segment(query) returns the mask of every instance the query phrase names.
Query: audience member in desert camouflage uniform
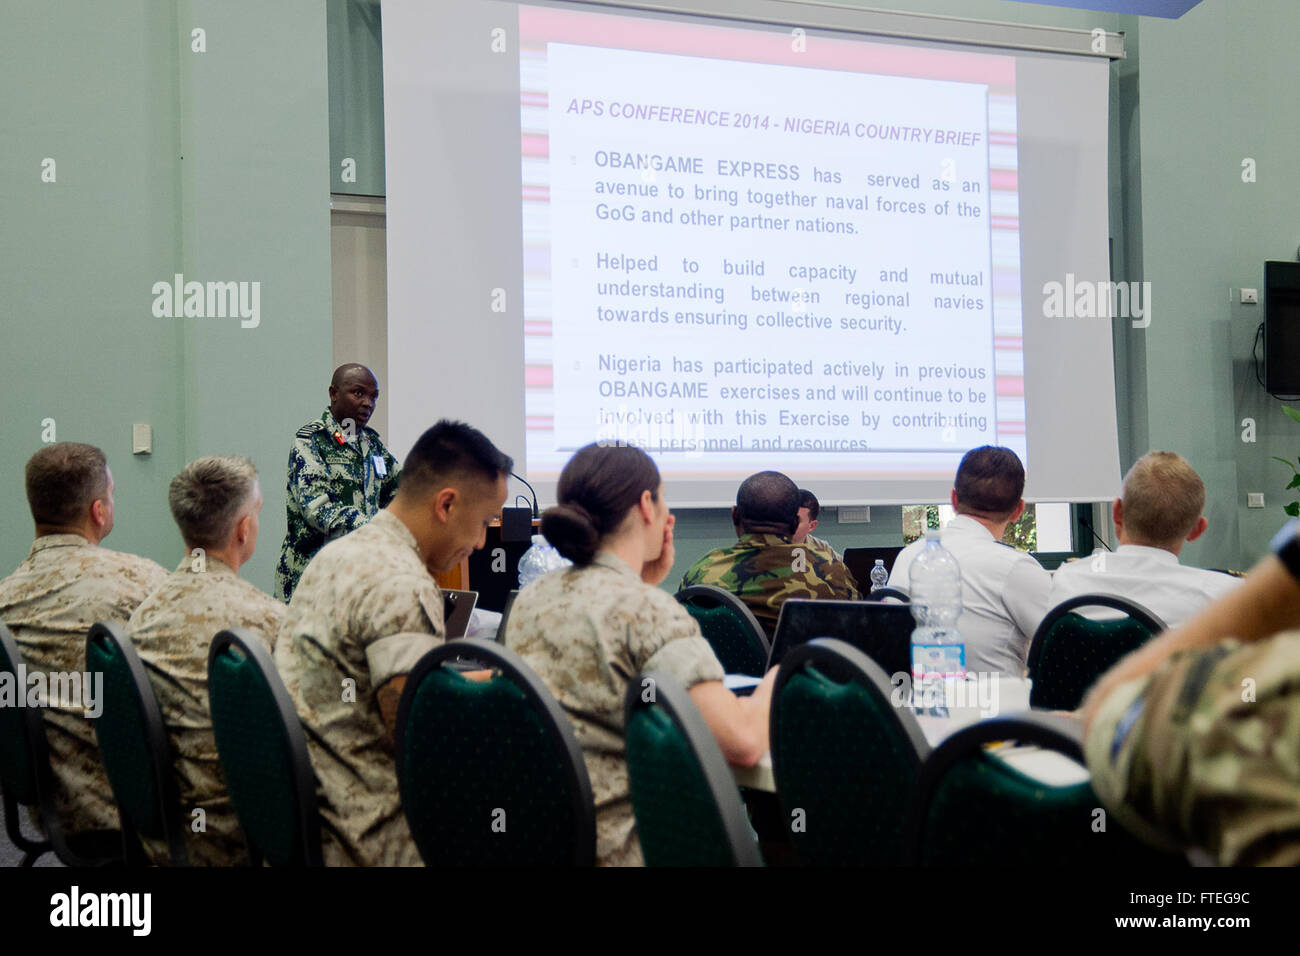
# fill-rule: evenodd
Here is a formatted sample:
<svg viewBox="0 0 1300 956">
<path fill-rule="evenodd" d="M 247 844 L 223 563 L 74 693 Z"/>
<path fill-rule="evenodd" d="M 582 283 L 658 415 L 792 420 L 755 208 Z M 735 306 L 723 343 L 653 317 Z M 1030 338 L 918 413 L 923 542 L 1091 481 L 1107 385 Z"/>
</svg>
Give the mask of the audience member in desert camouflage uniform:
<svg viewBox="0 0 1300 956">
<path fill-rule="evenodd" d="M 402 484 L 390 506 L 354 532 L 325 546 L 306 569 L 294 594 L 276 644 L 276 663 L 304 726 L 317 779 L 325 865 L 419 865 L 420 858 L 403 814 L 394 762 L 393 737 L 398 703 L 408 674 L 418 660 L 445 638 L 441 593 L 431 574 L 449 570 L 485 543 L 487 525 L 500 513 L 512 464 L 483 434 L 463 423 L 441 422 L 422 434 L 405 462 Z"/>
<path fill-rule="evenodd" d="M 207 456 L 188 465 L 170 482 L 169 505 L 188 552 L 174 573 L 137 608 L 126 628 L 151 678 L 174 755 L 188 860 L 191 865 L 247 865 L 248 850 L 231 802 L 217 752 L 208 702 L 207 681 L 208 650 L 216 633 L 229 628 L 249 629 L 271 649 L 288 608 L 238 576 L 239 568 L 251 558 L 256 547 L 262 498 L 255 468 L 247 458 Z M 170 861 L 165 842 L 145 839 L 145 850 L 157 865 Z M 202 809 L 203 829 L 196 833 L 194 809 Z"/>
<path fill-rule="evenodd" d="M 697 561 L 685 574 L 680 586 L 712 585 L 736 594 L 749 606 L 769 637 L 773 636 L 783 601 L 792 598 L 821 598 L 856 599 L 860 597 L 852 574 L 841 561 L 831 559 L 819 549 L 791 542 L 798 524 L 799 490 L 786 475 L 768 470 L 748 477 L 739 488 L 732 517 L 739 539 L 735 545 L 713 550 Z"/>
<path fill-rule="evenodd" d="M 97 621 L 125 623 L 135 609 L 167 576 L 165 569 L 152 561 L 98 546 L 114 527 L 114 482 L 102 450 L 89 445 L 65 442 L 45 446 L 26 465 L 26 491 L 37 533 L 29 555 L 10 576 L 0 582 L 0 617 L 11 630 L 30 672 L 85 673 L 85 645 L 88 629 Z M 82 707 L 64 706 L 52 701 L 44 714 L 55 784 L 55 803 L 60 826 L 68 832 L 119 828 L 119 818 L 92 727 Z"/>
<path fill-rule="evenodd" d="M 349 363 L 336 369 L 329 389 L 330 405 L 320 418 L 299 428 L 289 457 L 286 502 L 287 530 L 276 575 L 275 596 L 288 602 L 304 568 L 325 543 L 346 534 L 365 523 L 391 501 L 398 485 L 398 465 L 374 429 L 367 427 L 378 399 L 378 384 L 372 372 L 363 366 Z"/>
<path fill-rule="evenodd" d="M 775 668 L 748 698 L 737 698 L 722 685 L 723 669 L 693 619 L 668 593 L 657 588 L 674 564 L 673 525 L 656 466 L 644 452 L 633 446 L 590 446 L 580 449 L 564 468 L 557 489 L 558 505 L 544 514 L 541 532 L 574 566 L 549 573 L 521 591 L 512 607 L 508 643 L 540 677 L 572 720 L 590 778 L 596 812 L 598 865 L 641 865 L 642 859 L 631 802 L 623 736 L 624 697 L 628 683 L 644 672 L 662 671 L 681 681 L 713 731 L 726 758 L 734 764 L 753 765 L 767 749 L 767 722 Z"/>
<path fill-rule="evenodd" d="M 1186 623 L 1154 639 L 1104 674 L 1082 706 L 1087 729 L 1085 752 L 1094 788 L 1105 805 L 1128 827 L 1160 847 L 1202 849 L 1220 865 L 1300 865 L 1300 760 L 1295 731 L 1300 718 L 1300 547 L 1293 520 L 1274 541 L 1275 554 L 1266 557 L 1238 587 Z"/>
</svg>

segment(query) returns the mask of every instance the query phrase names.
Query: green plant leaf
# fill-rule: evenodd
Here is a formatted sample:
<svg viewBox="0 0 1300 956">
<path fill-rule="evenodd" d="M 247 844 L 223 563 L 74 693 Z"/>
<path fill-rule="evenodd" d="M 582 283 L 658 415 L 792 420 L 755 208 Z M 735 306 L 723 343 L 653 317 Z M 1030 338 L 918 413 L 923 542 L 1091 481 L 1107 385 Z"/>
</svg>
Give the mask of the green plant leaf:
<svg viewBox="0 0 1300 956">
<path fill-rule="evenodd" d="M 1286 487 L 1287 490 L 1298 487 L 1300 487 L 1300 473 L 1299 473 L 1293 477 Z"/>
<path fill-rule="evenodd" d="M 1272 456 L 1274 460 L 1278 461 L 1290 467 L 1294 471 L 1300 472 L 1300 469 L 1297 469 L 1296 465 L 1291 463 L 1290 461 L 1277 456 Z"/>
<path fill-rule="evenodd" d="M 1284 507 L 1284 512 L 1291 517 L 1300 517 L 1300 502 L 1291 502 Z"/>
<path fill-rule="evenodd" d="M 1283 405 L 1282 409 L 1285 414 L 1293 420 L 1300 423 L 1300 410 L 1287 405 Z"/>
</svg>

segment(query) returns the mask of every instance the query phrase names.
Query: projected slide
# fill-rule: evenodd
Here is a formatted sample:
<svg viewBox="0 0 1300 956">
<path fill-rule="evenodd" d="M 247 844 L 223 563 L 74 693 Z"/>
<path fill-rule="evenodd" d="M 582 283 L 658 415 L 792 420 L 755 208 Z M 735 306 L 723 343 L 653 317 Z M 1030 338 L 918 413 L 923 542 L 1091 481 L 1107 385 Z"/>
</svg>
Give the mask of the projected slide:
<svg viewBox="0 0 1300 956">
<path fill-rule="evenodd" d="M 594 440 L 623 440 L 642 445 L 672 472 L 700 477 L 783 465 L 806 477 L 950 472 L 958 454 L 981 443 L 1008 445 L 1026 457 L 1021 319 L 1014 57 L 823 40 L 811 54 L 785 35 L 655 22 L 637 24 L 598 15 L 520 8 L 526 450 L 533 474 L 556 473 L 575 448 Z"/>
</svg>

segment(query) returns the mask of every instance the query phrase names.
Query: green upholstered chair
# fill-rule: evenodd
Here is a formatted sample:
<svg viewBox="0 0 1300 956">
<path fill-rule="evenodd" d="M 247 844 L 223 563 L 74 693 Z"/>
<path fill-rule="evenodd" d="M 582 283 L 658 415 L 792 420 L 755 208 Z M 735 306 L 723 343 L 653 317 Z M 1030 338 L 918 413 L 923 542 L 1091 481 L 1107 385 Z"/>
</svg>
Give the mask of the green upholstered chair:
<svg viewBox="0 0 1300 956">
<path fill-rule="evenodd" d="M 86 669 L 93 674 L 102 674 L 102 712 L 94 722 L 99 749 L 120 814 L 125 859 L 131 865 L 147 865 L 138 836 L 165 841 L 172 866 L 188 866 L 172 752 L 156 696 L 140 656 L 120 626 L 102 622 L 93 625 L 86 639 Z"/>
<path fill-rule="evenodd" d="M 863 653 L 889 675 L 901 672 L 911 674 L 911 636 L 915 623 L 909 605 L 856 600 L 809 599 L 797 598 L 783 602 L 767 667 L 780 665 L 792 650 L 817 638 L 833 638 L 844 642 Z"/>
<path fill-rule="evenodd" d="M 734 778 L 708 726 L 687 692 L 676 679 L 663 672 L 651 672 L 629 682 L 625 699 L 625 744 L 631 794 L 642 855 L 647 866 L 762 866 L 762 861 Z"/>
<path fill-rule="evenodd" d="M 923 766 L 909 823 L 907 861 L 914 864 L 944 866 L 1074 867 L 1185 866 L 1185 859 L 1149 848 L 1127 832 L 1113 815 L 1097 816 L 1102 804 L 1088 782 L 1056 787 L 1031 778 L 986 751 L 984 745 L 998 741 L 1013 741 L 1055 751 L 1083 764 L 1082 729 L 1077 721 L 1054 714 L 1026 712 L 979 721 L 947 737 L 932 753 Z M 1097 820 L 1105 819 L 1105 830 L 1097 829 Z"/>
<path fill-rule="evenodd" d="M 54 799 L 55 788 L 42 708 L 26 706 L 27 685 L 18 677 L 27 671 L 18 645 L 7 627 L 0 621 L 0 673 L 5 673 L 12 679 L 16 694 L 23 695 L 23 706 L 0 706 L 0 787 L 3 791 L 3 806 L 7 836 L 23 854 L 19 866 L 30 867 L 44 854 L 52 851 L 61 862 L 70 867 L 120 866 L 123 861 L 122 835 L 118 829 L 65 833 L 59 822 Z M 25 805 L 44 833 L 44 838 L 30 838 L 22 833 L 18 809 Z"/>
<path fill-rule="evenodd" d="M 1028 671 L 1032 681 L 1030 704 L 1032 708 L 1052 710 L 1075 710 L 1092 684 L 1124 656 L 1164 629 L 1164 625 L 1157 616 L 1137 603 L 1113 595 L 1089 594 L 1071 598 L 1052 609 L 1038 627 L 1031 642 L 1028 658 Z M 1094 621 L 1074 612 L 1077 607 L 1111 607 L 1127 616 L 1116 620 Z"/>
<path fill-rule="evenodd" d="M 584 760 L 568 717 L 542 682 L 515 653 L 491 641 L 462 639 L 445 643 L 424 656 L 409 675 L 399 706 L 396 729 L 396 759 L 403 809 L 422 859 L 430 866 L 591 866 L 595 860 L 595 807 Z M 450 664 L 472 662 L 493 672 L 489 679 L 476 682 Z"/>
<path fill-rule="evenodd" d="M 322 866 L 320 824 L 314 776 L 300 719 L 267 649 L 257 636 L 240 628 L 219 632 L 208 650 L 209 704 L 218 753 L 237 818 L 248 842 L 253 866 L 264 861 L 273 866 Z"/>
<path fill-rule="evenodd" d="M 777 790 L 798 859 L 807 865 L 895 866 L 903 861 L 905 830 L 921 767 L 931 750 L 907 702 L 895 707 L 896 689 L 884 670 L 859 650 L 839 640 L 822 638 L 794 648 L 783 660 L 775 682 L 770 717 L 770 737 Z"/>
<path fill-rule="evenodd" d="M 747 605 L 731 592 L 710 585 L 696 585 L 677 591 L 676 598 L 688 611 L 700 626 L 702 634 L 709 643 L 726 673 L 760 676 L 765 672 L 770 646 L 765 632 Z"/>
</svg>

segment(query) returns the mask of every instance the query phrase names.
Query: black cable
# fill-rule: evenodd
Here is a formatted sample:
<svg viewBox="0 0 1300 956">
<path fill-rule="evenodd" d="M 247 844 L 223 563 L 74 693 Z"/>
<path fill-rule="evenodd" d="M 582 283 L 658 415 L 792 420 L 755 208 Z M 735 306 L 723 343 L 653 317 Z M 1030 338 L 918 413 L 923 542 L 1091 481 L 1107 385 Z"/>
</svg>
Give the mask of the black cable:
<svg viewBox="0 0 1300 956">
<path fill-rule="evenodd" d="M 1096 533 L 1091 524 L 1084 516 L 1084 512 L 1082 510 L 1078 512 L 1079 520 L 1092 534 L 1094 538 L 1104 546 L 1107 551 L 1113 551 L 1109 544 Z"/>
<path fill-rule="evenodd" d="M 539 511 L 537 497 L 535 491 L 529 483 L 518 474 L 511 472 L 512 477 L 516 478 L 526 486 L 532 494 L 532 517 L 535 519 L 539 517 Z"/>
</svg>

